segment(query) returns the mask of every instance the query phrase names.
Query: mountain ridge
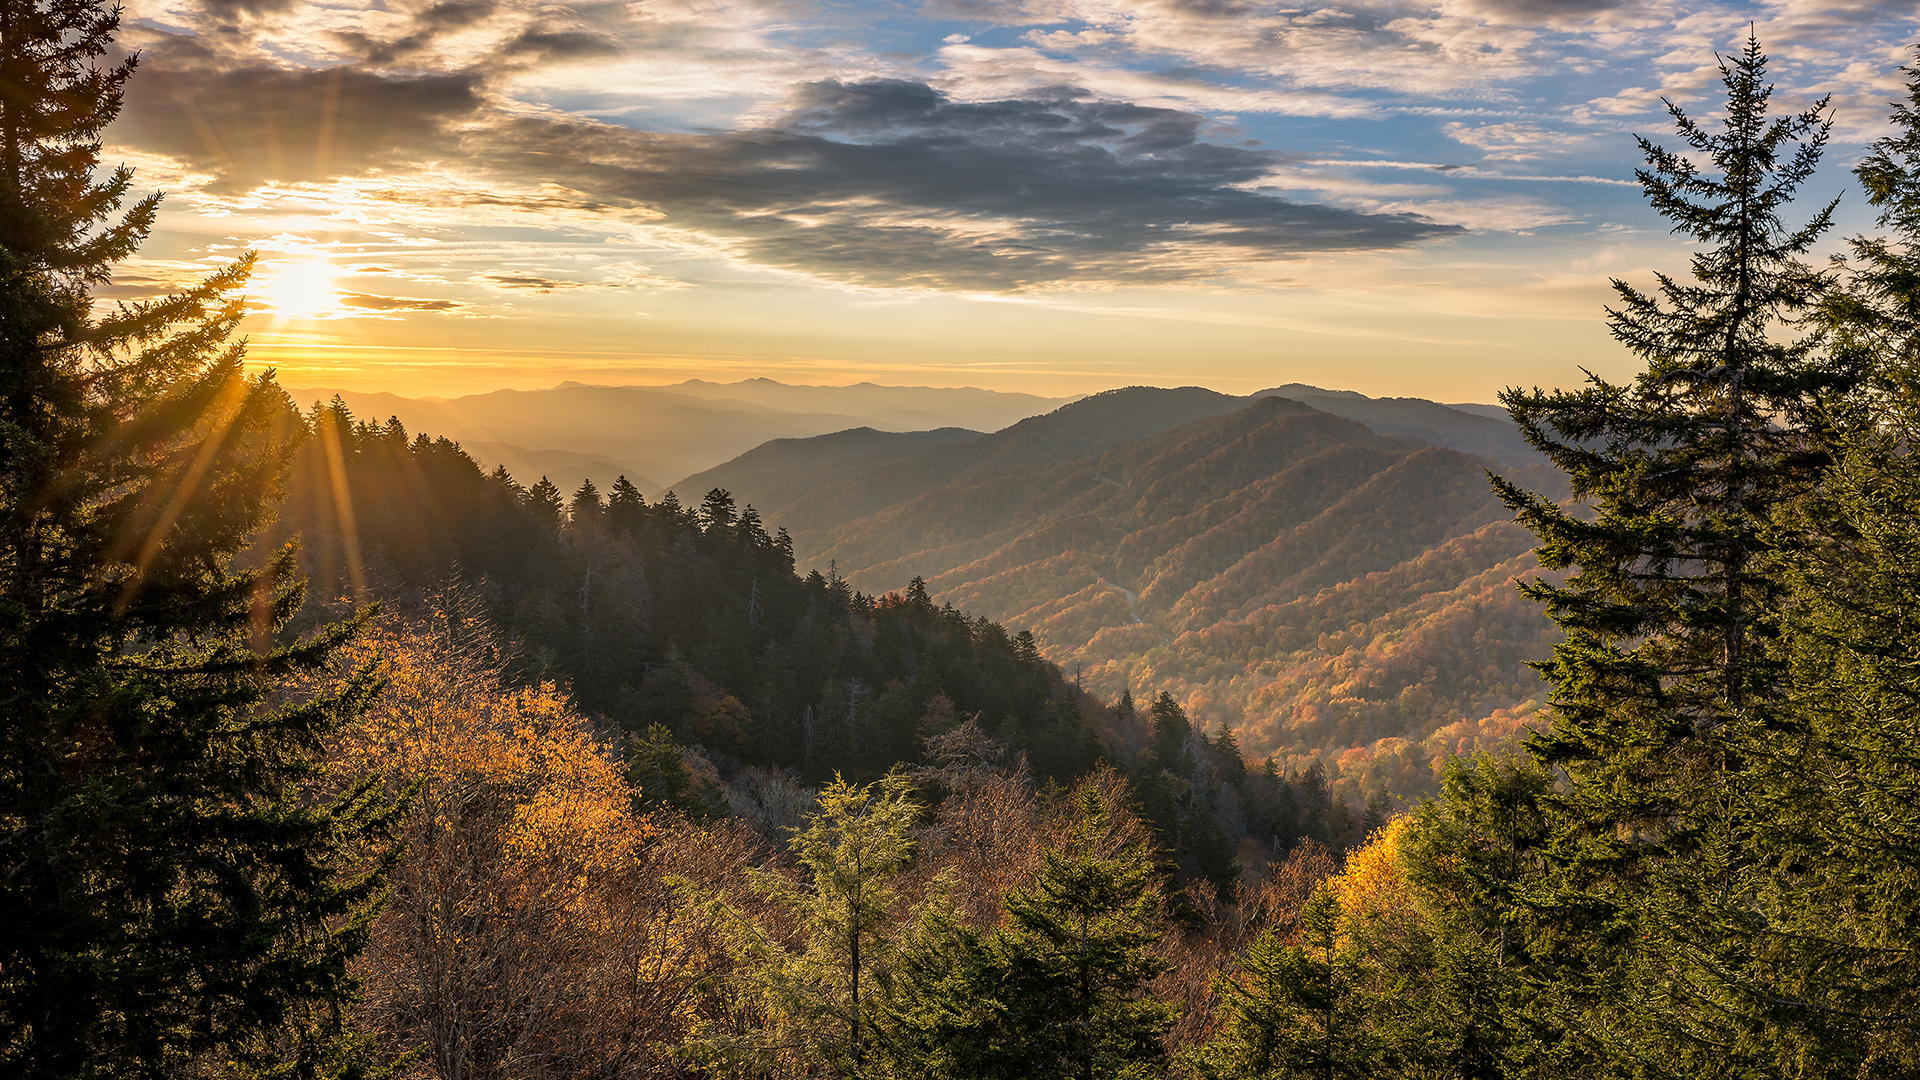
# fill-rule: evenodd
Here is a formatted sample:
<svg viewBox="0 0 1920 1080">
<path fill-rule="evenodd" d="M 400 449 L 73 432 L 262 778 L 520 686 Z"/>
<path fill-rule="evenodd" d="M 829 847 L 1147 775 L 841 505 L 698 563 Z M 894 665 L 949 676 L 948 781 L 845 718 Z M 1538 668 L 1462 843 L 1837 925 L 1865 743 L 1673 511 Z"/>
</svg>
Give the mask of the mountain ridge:
<svg viewBox="0 0 1920 1080">
<path fill-rule="evenodd" d="M 1205 391 L 1175 397 L 1138 388 L 1087 399 L 981 440 L 944 442 L 890 468 L 938 480 L 861 516 L 813 530 L 803 515 L 792 535 L 804 558 L 874 595 L 902 589 L 918 575 L 935 599 L 1035 633 L 1047 658 L 1077 671 L 1097 694 L 1172 692 L 1202 723 L 1235 727 L 1242 745 L 1297 769 L 1321 761 L 1351 796 L 1384 786 L 1408 797 L 1432 791 L 1434 763 L 1460 746 L 1516 737 L 1539 708 L 1540 683 L 1524 662 L 1544 658 L 1551 624 L 1511 587 L 1515 578 L 1537 573 L 1528 535 L 1513 523 L 1486 481 L 1490 469 L 1551 492 L 1555 475 L 1546 466 L 1498 460 L 1370 426 L 1268 391 L 1243 400 Z M 1145 435 L 1062 422 L 1057 414 L 1078 408 L 1086 415 L 1154 416 Z M 1201 416 L 1166 425 L 1169 400 Z M 842 491 L 875 475 L 859 470 L 834 482 Z"/>
</svg>

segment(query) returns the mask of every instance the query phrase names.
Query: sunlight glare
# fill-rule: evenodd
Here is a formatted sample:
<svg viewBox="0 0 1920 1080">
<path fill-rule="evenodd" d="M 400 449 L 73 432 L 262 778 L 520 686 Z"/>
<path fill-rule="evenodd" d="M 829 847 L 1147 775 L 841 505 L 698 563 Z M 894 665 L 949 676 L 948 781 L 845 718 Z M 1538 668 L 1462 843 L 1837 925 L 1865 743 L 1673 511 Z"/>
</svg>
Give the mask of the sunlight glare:
<svg viewBox="0 0 1920 1080">
<path fill-rule="evenodd" d="M 317 255 L 306 261 L 276 264 L 274 275 L 265 287 L 264 292 L 272 311 L 280 319 L 310 318 L 332 309 L 336 303 L 335 284 L 337 270 L 324 255 Z"/>
</svg>

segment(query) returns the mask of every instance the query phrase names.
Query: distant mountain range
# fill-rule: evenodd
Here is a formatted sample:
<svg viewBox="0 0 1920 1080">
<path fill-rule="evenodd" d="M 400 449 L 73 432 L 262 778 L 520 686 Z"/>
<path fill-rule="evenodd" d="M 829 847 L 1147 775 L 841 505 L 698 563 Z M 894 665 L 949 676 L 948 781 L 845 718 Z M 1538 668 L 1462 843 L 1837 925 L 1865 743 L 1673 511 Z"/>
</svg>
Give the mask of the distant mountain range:
<svg viewBox="0 0 1920 1080">
<path fill-rule="evenodd" d="M 1467 410 L 1418 399 L 1379 399 L 1290 385 L 1241 398 L 1199 388 L 1132 388 L 1091 396 L 991 434 L 847 432 L 770 444 L 676 485 L 686 497 L 720 485 L 793 533 L 801 560 L 838 573 L 866 592 L 895 591 L 919 574 L 938 600 L 1039 635 L 1046 652 L 1104 694 L 1172 692 L 1208 725 L 1231 724 L 1249 749 L 1296 765 L 1325 760 L 1349 792 L 1387 787 L 1408 796 L 1432 788 L 1432 763 L 1444 754 L 1518 735 L 1538 705 L 1539 683 L 1524 662 L 1545 656 L 1552 625 L 1512 588 L 1514 577 L 1537 572 L 1530 536 L 1514 524 L 1487 487 L 1489 468 L 1548 491 L 1558 483 L 1496 406 Z"/>
<path fill-rule="evenodd" d="M 357 417 L 373 420 L 399 419 L 408 429 L 454 438 L 488 465 L 504 464 L 525 484 L 545 474 L 569 491 L 589 476 L 601 488 L 621 472 L 651 496 L 661 490 L 659 481 L 708 469 L 772 439 L 801 438 L 864 427 L 889 432 L 950 428 L 992 432 L 1026 417 L 1052 410 L 1068 399 L 965 388 L 891 387 L 865 383 L 841 387 L 789 385 L 762 378 L 726 384 L 698 381 L 658 387 L 563 384 L 547 390 L 505 390 L 448 399 L 417 398 L 316 387 L 288 388 L 301 407 L 340 396 Z"/>
<path fill-rule="evenodd" d="M 604 489 L 622 472 L 653 499 L 666 476 L 685 503 L 718 486 L 792 534 L 801 562 L 835 572 L 869 594 L 901 589 L 920 575 L 938 600 L 1038 636 L 1047 654 L 1105 695 L 1173 693 L 1205 724 L 1234 726 L 1246 748 L 1298 767 L 1320 759 L 1349 795 L 1384 788 L 1409 796 L 1432 789 L 1434 762 L 1449 753 L 1519 735 L 1539 706 L 1540 684 L 1524 663 L 1546 655 L 1552 626 L 1513 590 L 1513 578 L 1537 572 L 1530 541 L 1488 491 L 1489 468 L 1551 492 L 1559 482 L 1497 406 L 1382 398 L 1293 384 L 1239 397 L 1201 388 L 1125 388 L 1070 401 L 966 389 L 798 386 L 750 380 L 655 387 L 562 386 L 443 400 L 338 392 L 355 414 L 455 438 L 487 465 L 502 463 L 525 483 L 545 474 L 568 491 L 586 477 Z M 335 395 L 329 388 L 291 391 L 303 405 Z"/>
</svg>

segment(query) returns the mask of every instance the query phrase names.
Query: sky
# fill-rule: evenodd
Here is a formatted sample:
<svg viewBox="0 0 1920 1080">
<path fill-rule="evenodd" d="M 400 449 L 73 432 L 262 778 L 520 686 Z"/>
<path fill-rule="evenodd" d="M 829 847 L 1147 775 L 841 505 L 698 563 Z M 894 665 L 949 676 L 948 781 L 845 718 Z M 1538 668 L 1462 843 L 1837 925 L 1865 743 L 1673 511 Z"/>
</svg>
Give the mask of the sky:
<svg viewBox="0 0 1920 1080">
<path fill-rule="evenodd" d="M 1129 384 L 1197 384 L 1237 393 L 1289 382 L 1451 401 L 1490 401 L 1504 386 L 1573 384 L 1584 368 L 1618 379 L 1635 363 L 1605 332 L 1610 277 L 1649 286 L 1656 271 L 1685 272 L 1687 250 L 1641 200 L 1634 133 L 1676 146 L 1662 100 L 1711 116 L 1721 96 L 1716 57 L 1758 33 L 1783 111 L 1831 97 L 1834 141 L 1799 210 L 1842 196 L 1833 244 L 1874 224 L 1847 171 L 1884 126 L 1920 29 L 1913 0 L 1438 0 L 649 0 L 555 4 L 523 0 L 126 0 L 120 42 L 141 57 L 105 156 L 135 167 L 137 187 L 167 192 L 153 237 L 115 276 L 116 299 L 175 289 L 249 249 L 258 252 L 248 355 L 288 384 L 444 396 L 573 380 L 619 385 L 759 377 L 814 384 L 968 385 L 1064 396 Z"/>
</svg>

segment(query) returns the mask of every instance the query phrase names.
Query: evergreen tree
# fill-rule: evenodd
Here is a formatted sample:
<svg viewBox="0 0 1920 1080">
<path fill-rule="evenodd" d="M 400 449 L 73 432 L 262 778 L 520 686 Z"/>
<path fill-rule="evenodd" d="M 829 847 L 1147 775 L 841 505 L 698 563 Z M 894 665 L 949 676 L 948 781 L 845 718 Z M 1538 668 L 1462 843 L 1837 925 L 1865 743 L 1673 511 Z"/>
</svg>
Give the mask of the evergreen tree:
<svg viewBox="0 0 1920 1080">
<path fill-rule="evenodd" d="M 568 519 L 578 529 L 585 529 L 598 525 L 605 518 L 607 507 L 591 479 L 585 479 L 568 502 Z"/>
<path fill-rule="evenodd" d="M 1419 807 L 1407 836 L 1402 862 L 1426 913 L 1421 956 L 1396 955 L 1391 960 L 1411 992 L 1402 996 L 1393 1025 L 1406 1057 L 1444 1074 L 1465 1077 L 1550 1076 L 1573 1067 L 1565 1055 L 1572 1047 L 1555 1017 L 1562 1011 L 1552 979 L 1557 960 L 1577 962 L 1587 942 L 1565 942 L 1538 932 L 1529 901 L 1546 882 L 1540 854 L 1549 837 L 1549 820 L 1543 805 L 1553 787 L 1551 774 L 1528 757 L 1505 761 L 1484 754 L 1471 762 L 1452 760 L 1443 772 L 1441 797 Z"/>
<path fill-rule="evenodd" d="M 1825 464 L 1822 402 L 1852 377 L 1821 362 L 1809 340 L 1782 342 L 1773 334 L 1818 298 L 1825 279 L 1800 261 L 1830 224 L 1832 203 L 1798 229 L 1783 224 L 1782 210 L 1817 163 L 1829 129 L 1824 100 L 1803 114 L 1768 120 L 1764 54 L 1751 38 L 1742 54 L 1721 64 L 1728 95 L 1724 131 L 1711 131 L 1669 106 L 1688 148 L 1713 166 L 1704 173 L 1687 157 L 1639 139 L 1651 167 L 1636 172 L 1654 208 L 1705 249 L 1693 256 L 1692 284 L 1661 275 L 1658 297 L 1616 280 L 1621 307 L 1609 310 L 1611 333 L 1649 365 L 1630 387 L 1592 378 L 1580 392 L 1507 392 L 1502 398 L 1530 441 L 1569 475 L 1576 499 L 1594 509 L 1592 519 L 1496 479 L 1496 488 L 1541 540 L 1540 557 L 1551 569 L 1578 568 L 1562 586 L 1538 581 L 1525 587 L 1568 633 L 1543 670 L 1555 687 L 1556 729 L 1539 747 L 1553 762 L 1598 762 L 1623 741 L 1647 748 L 1633 784 L 1649 805 L 1622 804 L 1608 811 L 1626 818 L 1663 816 L 1657 771 L 1682 772 L 1710 749 L 1711 733 L 1733 711 L 1778 693 L 1778 674 L 1755 644 L 1774 584 L 1763 572 L 1764 530 L 1771 507 L 1811 488 Z"/>
<path fill-rule="evenodd" d="M 1147 984 L 1167 966 L 1148 952 L 1163 934 L 1156 870 L 1147 852 L 1136 844 L 1106 858 L 1092 850 L 1107 811 L 1095 787 L 1081 789 L 1076 851 L 1048 851 L 1032 889 L 1012 889 L 1005 894 L 1006 920 L 999 932 L 987 937 L 939 916 L 920 929 L 899 965 L 899 986 L 887 1014 L 886 1051 L 889 1067 L 896 1075 L 953 1078 L 1052 1078 L 1088 1080 L 1159 1075 L 1166 1063 L 1162 1037 L 1174 1019 L 1174 1010 L 1150 996 Z"/>
<path fill-rule="evenodd" d="M 1735 1022 L 1756 1034 L 1758 1055 L 1767 1066 L 1808 1076 L 1920 1077 L 1920 989 L 1912 979 L 1912 958 L 1920 943 L 1920 801 L 1913 796 L 1920 771 L 1920 538 L 1920 467 L 1909 449 L 1920 430 L 1920 404 L 1909 398 L 1898 412 L 1882 416 L 1882 429 L 1861 431 L 1812 510 L 1821 541 L 1795 559 L 1781 652 L 1791 672 L 1792 696 L 1778 707 L 1774 726 L 1792 731 L 1792 739 L 1742 747 L 1752 777 L 1753 843 L 1768 859 L 1739 882 L 1743 900 L 1761 929 L 1716 981 L 1730 984 L 1719 1000 Z"/>
<path fill-rule="evenodd" d="M 1502 398 L 1532 443 L 1568 474 L 1581 512 L 1496 480 L 1500 494 L 1540 539 L 1539 557 L 1549 570 L 1574 569 L 1561 584 L 1541 579 L 1523 586 L 1567 632 L 1541 670 L 1553 686 L 1554 725 L 1529 743 L 1542 763 L 1567 775 L 1567 792 L 1549 801 L 1555 823 L 1544 852 L 1552 877 L 1534 904 L 1556 941 L 1581 943 L 1557 958 L 1572 1022 L 1609 1054 L 1703 1076 L 1757 1067 L 1763 1035 L 1720 1016 L 1733 967 L 1763 931 L 1740 886 L 1768 857 L 1750 843 L 1754 812 L 1745 749 L 1778 738 L 1767 706 L 1783 698 L 1786 672 L 1770 644 L 1784 589 L 1777 564 L 1796 539 L 1772 527 L 1788 507 L 1808 497 L 1829 467 L 1835 434 L 1829 403 L 1859 386 L 1859 368 L 1816 351 L 1817 340 L 1790 336 L 1828 282 L 1801 261 L 1830 223 L 1831 203 L 1794 228 L 1782 216 L 1794 192 L 1812 173 L 1828 135 L 1825 101 L 1798 115 L 1769 119 L 1765 56 L 1753 39 L 1723 65 L 1727 116 L 1715 131 L 1669 106 L 1690 156 L 1639 140 L 1649 165 L 1637 174 L 1653 207 L 1698 245 L 1690 283 L 1661 275 L 1657 295 L 1615 282 L 1621 305 L 1609 311 L 1612 334 L 1648 364 L 1630 386 L 1592 378 L 1580 392 L 1508 392 Z"/>
<path fill-rule="evenodd" d="M 610 528 L 616 532 L 630 534 L 638 530 L 645 520 L 646 504 L 641 492 L 622 474 L 617 479 L 610 492 L 608 501 L 607 520 Z"/>
<path fill-rule="evenodd" d="M 1152 728 L 1152 748 L 1162 767 L 1183 774 L 1189 771 L 1193 763 L 1188 747 L 1193 735 L 1192 727 L 1183 710 L 1167 691 L 1162 691 L 1151 705 L 1149 712 Z"/>
<path fill-rule="evenodd" d="M 125 167 L 97 179 L 99 135 L 119 111 L 133 60 L 102 69 L 119 14 L 96 3 L 31 0 L 0 5 L 0 644 L 0 1032 L 0 1072 L 17 1077 L 170 1077 L 208 1072 L 307 1076 L 364 1065 L 342 1017 L 355 985 L 348 971 L 376 910 L 385 860 L 367 861 L 390 819 L 370 784 L 315 802 L 323 741 L 362 708 L 376 686 L 363 672 L 334 694 L 299 704 L 268 704 L 269 693 L 294 673 L 324 668 L 352 627 L 337 626 L 295 643 L 278 634 L 301 601 L 290 549 L 248 567 L 235 561 L 282 491 L 301 419 L 270 377 L 247 378 L 229 334 L 244 312 L 237 291 L 253 265 L 246 257 L 183 294 L 95 316 L 91 293 L 151 230 L 157 195 L 118 215 L 132 178 Z"/>
<path fill-rule="evenodd" d="M 767 1017 L 764 1031 L 723 1033 L 710 1026 L 697 1041 L 697 1051 L 711 1059 L 757 1062 L 783 1076 L 818 1066 L 840 1076 L 865 1076 L 874 1036 L 875 1017 L 891 989 L 898 923 L 892 881 L 910 859 L 914 845 L 907 832 L 921 813 L 903 776 L 893 775 L 861 788 L 837 779 L 820 792 L 819 810 L 792 839 L 790 849 L 809 877 L 804 887 L 774 873 L 756 874 L 756 887 L 799 925 L 803 942 L 799 952 L 789 952 L 763 928 L 736 914 L 735 918 L 745 991 Z"/>
<path fill-rule="evenodd" d="M 736 506 L 731 494 L 724 489 L 714 488 L 707 493 L 697 513 L 697 520 L 702 532 L 716 539 L 732 528 L 736 519 Z"/>
<path fill-rule="evenodd" d="M 1881 380 L 1883 392 L 1912 394 L 1912 374 L 1920 359 L 1920 69 L 1907 69 L 1906 102 L 1895 103 L 1890 119 L 1896 133 L 1876 141 L 1855 172 L 1871 204 L 1879 209 L 1877 224 L 1892 235 L 1850 238 L 1851 258 L 1845 288 L 1829 293 L 1821 315 L 1833 334 L 1835 352 L 1867 366 Z"/>
<path fill-rule="evenodd" d="M 534 513 L 539 521 L 556 528 L 563 520 L 564 499 L 559 489 L 547 477 L 543 476 L 536 484 L 526 490 L 525 500 L 527 505 Z"/>
<path fill-rule="evenodd" d="M 1269 929 L 1243 959 L 1244 979 L 1220 978 L 1216 984 L 1225 1021 L 1218 1036 L 1192 1054 L 1192 1063 L 1203 1076 L 1225 1080 L 1329 1080 L 1381 1076 L 1385 1050 L 1368 1020 L 1374 1005 L 1362 987 L 1364 960 L 1341 940 L 1342 905 L 1325 890 L 1316 893 L 1300 912 L 1302 942 L 1292 945 Z"/>
</svg>

